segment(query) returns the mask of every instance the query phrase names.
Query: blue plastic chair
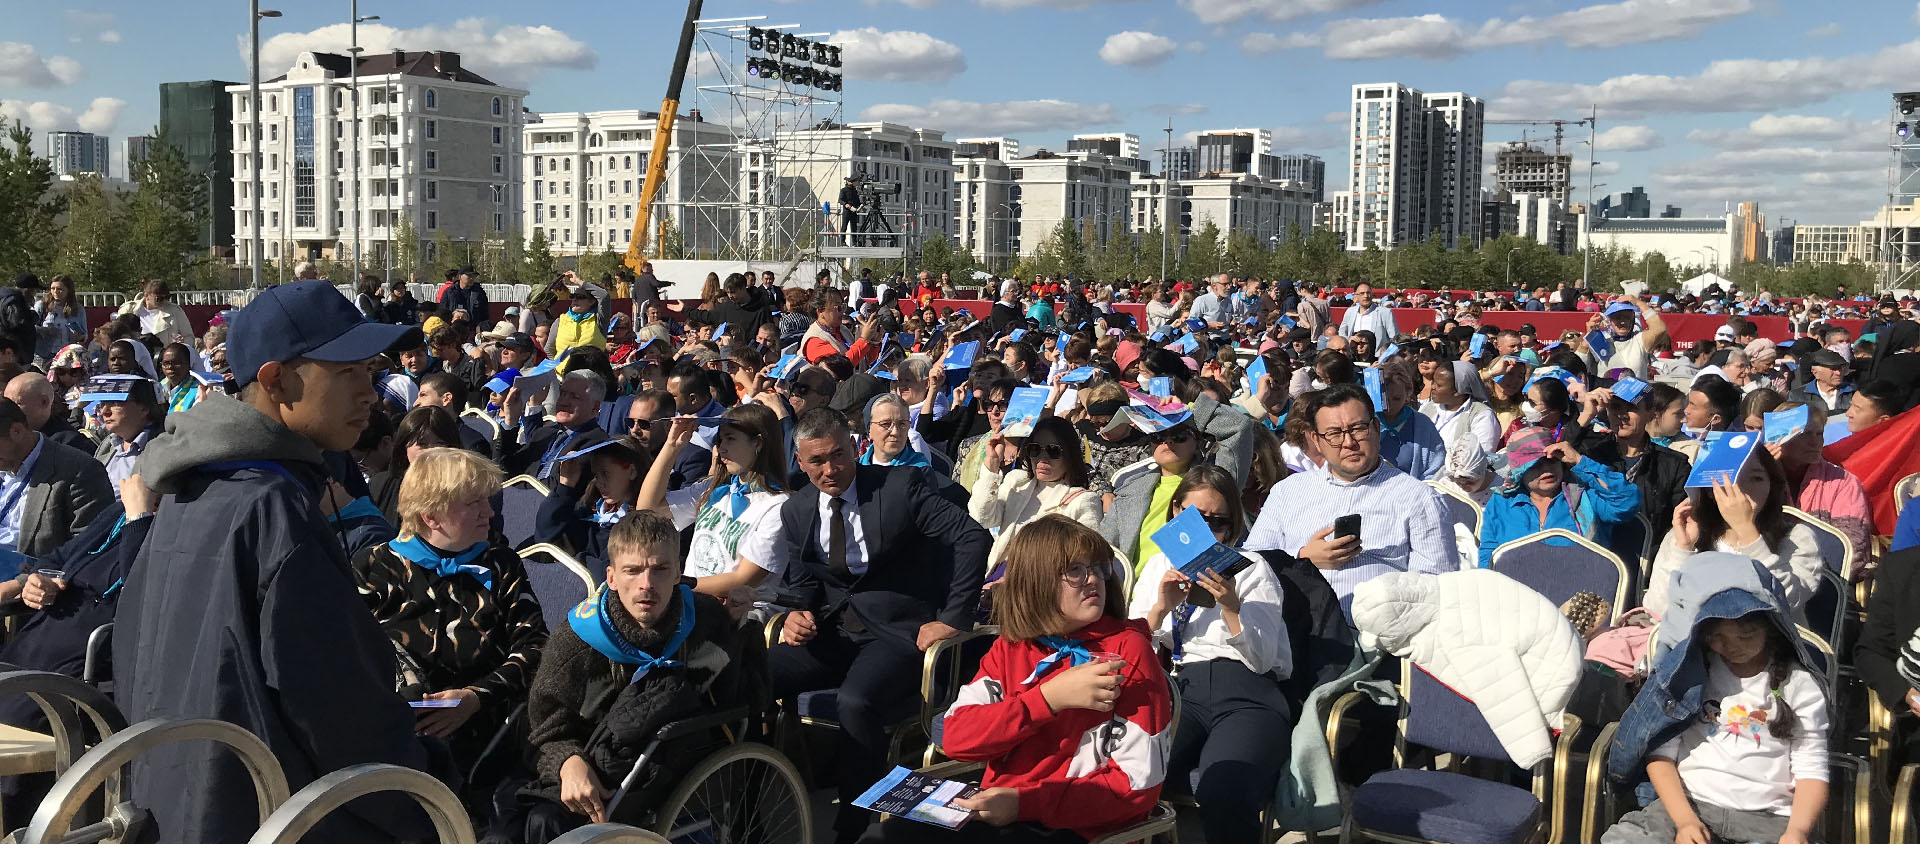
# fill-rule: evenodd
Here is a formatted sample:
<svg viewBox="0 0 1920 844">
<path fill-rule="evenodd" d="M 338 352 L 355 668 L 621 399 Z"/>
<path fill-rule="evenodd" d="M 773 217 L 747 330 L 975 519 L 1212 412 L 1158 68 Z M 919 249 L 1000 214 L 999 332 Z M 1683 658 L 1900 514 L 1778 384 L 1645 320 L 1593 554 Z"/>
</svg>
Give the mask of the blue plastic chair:
<svg viewBox="0 0 1920 844">
<path fill-rule="evenodd" d="M 621 395 L 601 404 L 598 421 L 602 429 L 617 437 L 627 432 L 626 420 L 634 397 L 630 395 Z"/>
<path fill-rule="evenodd" d="M 521 475 L 509 479 L 503 483 L 500 504 L 501 528 L 510 548 L 518 549 L 523 548 L 531 543 L 537 531 L 539 510 L 550 492 L 547 486 L 531 476 Z"/>
<path fill-rule="evenodd" d="M 1644 513 L 1634 512 L 1631 517 L 1621 522 L 1613 524 L 1607 546 L 1625 565 L 1629 580 L 1627 595 L 1632 603 L 1638 604 L 1650 578 L 1652 557 L 1655 549 L 1653 539 L 1655 532 L 1648 517 Z"/>
<path fill-rule="evenodd" d="M 1525 584 L 1557 605 L 1563 604 L 1579 592 L 1588 591 L 1612 601 L 1610 621 L 1616 621 L 1624 610 L 1629 576 L 1621 559 L 1603 547 L 1570 531 L 1555 528 L 1542 531 L 1503 544 L 1494 550 L 1491 568 Z"/>
<path fill-rule="evenodd" d="M 599 582 L 589 570 L 573 557 L 558 547 L 548 544 L 538 544 L 519 552 L 534 596 L 540 603 L 544 619 L 550 631 L 558 631 L 568 624 L 567 615 L 587 597 Z"/>
<path fill-rule="evenodd" d="M 1401 718 L 1395 758 L 1403 765 L 1408 742 L 1453 756 L 1449 771 L 1398 767 L 1372 776 L 1351 793 L 1341 840 L 1361 839 L 1458 844 L 1515 844 L 1537 840 L 1560 844 L 1567 824 L 1560 797 L 1564 790 L 1566 762 L 1581 721 L 1568 714 L 1552 758 L 1534 767 L 1530 789 L 1458 773 L 1460 757 L 1511 763 L 1511 759 L 1475 705 L 1409 662 L 1404 669 Z"/>
</svg>

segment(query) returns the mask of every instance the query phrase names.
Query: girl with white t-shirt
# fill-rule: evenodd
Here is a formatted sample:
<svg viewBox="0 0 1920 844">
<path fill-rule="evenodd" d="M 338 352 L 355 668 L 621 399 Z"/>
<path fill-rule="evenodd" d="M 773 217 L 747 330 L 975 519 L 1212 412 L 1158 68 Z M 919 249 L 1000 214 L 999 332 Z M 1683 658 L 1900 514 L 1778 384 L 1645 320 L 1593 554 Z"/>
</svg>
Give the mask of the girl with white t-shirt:
<svg viewBox="0 0 1920 844">
<path fill-rule="evenodd" d="M 662 448 L 642 484 L 637 506 L 671 516 L 678 530 L 694 529 L 682 574 L 696 579 L 695 590 L 720 598 L 731 607 L 751 605 L 758 588 L 780 574 L 786 564 L 780 508 L 788 494 L 779 488 L 787 465 L 780 423 L 772 411 L 758 404 L 743 404 L 727 409 L 711 432 L 712 469 L 708 478 L 677 490 L 667 490 L 672 467 L 683 448 L 693 441 L 702 420 L 686 416 L 674 417 Z"/>
<path fill-rule="evenodd" d="M 1694 634 L 1705 639 L 1707 670 L 1701 715 L 1675 738 L 1649 752 L 1646 770 L 1659 800 L 1622 818 L 1602 836 L 1602 844 L 1709 844 L 1718 841 L 1806 844 L 1827 798 L 1829 716 L 1825 696 L 1815 678 L 1795 657 L 1795 647 L 1764 610 L 1738 618 L 1707 621 Z"/>
</svg>

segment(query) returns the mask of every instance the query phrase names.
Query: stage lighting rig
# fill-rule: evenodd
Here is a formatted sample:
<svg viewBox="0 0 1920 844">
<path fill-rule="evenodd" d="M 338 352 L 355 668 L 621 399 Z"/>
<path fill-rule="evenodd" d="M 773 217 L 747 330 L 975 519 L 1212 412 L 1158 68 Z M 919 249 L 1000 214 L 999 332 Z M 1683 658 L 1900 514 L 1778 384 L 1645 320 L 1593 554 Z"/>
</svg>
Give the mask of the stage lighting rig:
<svg viewBox="0 0 1920 844">
<path fill-rule="evenodd" d="M 765 31 L 758 27 L 748 27 L 748 46 L 750 51 L 760 51 L 764 50 L 765 44 Z"/>
</svg>

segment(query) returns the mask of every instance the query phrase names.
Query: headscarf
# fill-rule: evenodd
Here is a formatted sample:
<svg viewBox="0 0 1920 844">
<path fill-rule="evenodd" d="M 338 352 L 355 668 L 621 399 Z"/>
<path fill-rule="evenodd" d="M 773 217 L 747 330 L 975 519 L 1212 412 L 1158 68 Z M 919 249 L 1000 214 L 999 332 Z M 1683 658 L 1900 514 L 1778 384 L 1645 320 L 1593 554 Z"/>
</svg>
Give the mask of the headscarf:
<svg viewBox="0 0 1920 844">
<path fill-rule="evenodd" d="M 1510 497 L 1526 495 L 1525 480 L 1528 473 L 1544 459 L 1546 449 L 1555 442 L 1551 430 L 1528 427 L 1514 434 L 1501 454 L 1505 459 L 1504 482 L 1500 490 L 1501 495 Z M 1560 493 L 1566 500 L 1577 531 L 1582 537 L 1593 538 L 1596 519 L 1592 503 L 1575 482 L 1571 472 L 1563 468 L 1563 476 Z"/>
<path fill-rule="evenodd" d="M 123 338 L 115 341 L 115 344 L 126 344 L 133 353 L 138 369 L 150 380 L 156 382 L 160 380 L 156 372 L 150 352 L 145 345 L 137 341 Z"/>
<path fill-rule="evenodd" d="M 1869 378 L 1879 378 L 1881 363 L 1889 356 L 1911 348 L 1920 343 L 1920 322 L 1903 319 L 1893 323 L 1882 331 L 1876 343 L 1872 367 Z"/>
<path fill-rule="evenodd" d="M 1751 367 L 1756 370 L 1763 371 L 1770 371 L 1776 362 L 1778 353 L 1777 347 L 1770 341 L 1763 338 L 1754 340 L 1745 347 L 1744 351 Z"/>
<path fill-rule="evenodd" d="M 48 367 L 47 380 L 54 381 L 53 370 L 63 368 L 79 368 L 85 370 L 87 366 L 86 353 L 84 347 L 78 344 L 70 344 L 61 348 L 53 357 Z"/>
<path fill-rule="evenodd" d="M 1481 378 L 1477 368 L 1469 361 L 1452 361 L 1451 365 L 1455 381 L 1455 391 L 1471 399 L 1485 403 L 1491 401 L 1489 392 Z"/>
</svg>

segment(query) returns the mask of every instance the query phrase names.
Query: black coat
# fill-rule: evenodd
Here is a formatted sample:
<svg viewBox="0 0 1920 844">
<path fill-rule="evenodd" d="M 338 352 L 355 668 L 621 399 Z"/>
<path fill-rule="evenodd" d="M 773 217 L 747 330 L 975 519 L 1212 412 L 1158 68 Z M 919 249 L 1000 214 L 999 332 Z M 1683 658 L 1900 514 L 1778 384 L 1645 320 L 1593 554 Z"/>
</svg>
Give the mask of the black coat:
<svg viewBox="0 0 1920 844">
<path fill-rule="evenodd" d="M 1273 570 L 1282 593 L 1282 615 L 1289 639 L 1293 671 L 1280 685 L 1296 714 L 1300 712 L 1314 688 L 1337 679 L 1347 672 L 1356 649 L 1356 632 L 1347 621 L 1338 596 L 1317 568 L 1278 549 L 1258 552 Z"/>
<path fill-rule="evenodd" d="M 542 424 L 528 433 L 524 443 L 517 441 L 518 427 L 502 427 L 495 440 L 494 450 L 508 477 L 524 474 L 536 474 L 548 449 L 561 434 L 562 427 L 557 423 L 549 421 Z M 561 450 L 561 454 L 570 453 L 610 438 L 596 421 L 579 430 Z"/>
<path fill-rule="evenodd" d="M 1613 436 L 1585 429 L 1569 432 L 1570 442 L 1580 453 L 1624 475 L 1638 487 L 1641 493 L 1641 512 L 1648 518 L 1651 529 L 1650 539 L 1656 546 L 1670 527 L 1674 510 L 1686 496 L 1685 482 L 1691 471 L 1691 464 L 1684 455 L 1663 446 L 1653 445 L 1636 465 L 1629 472 L 1625 458 L 1620 453 L 1618 441 Z"/>
<path fill-rule="evenodd" d="M 438 303 L 449 311 L 467 310 L 470 321 L 477 325 L 486 325 L 491 319 L 488 297 L 481 284 L 475 283 L 470 288 L 462 289 L 457 282 L 446 288 Z"/>
<path fill-rule="evenodd" d="M 323 456 L 310 442 L 241 402 L 206 402 L 168 418 L 167 433 L 154 440 L 140 460 L 141 474 L 165 496 L 127 580 L 115 620 L 116 701 L 132 723 L 156 717 L 212 718 L 233 723 L 257 735 L 272 749 L 294 791 L 328 773 L 359 763 L 389 763 L 453 777 L 444 744 L 415 735 L 415 714 L 394 691 L 395 664 L 392 648 L 363 603 L 348 561 L 348 535 L 320 513 L 315 494 L 328 480 Z M 169 745 L 147 752 L 133 766 L 132 800 L 154 812 L 154 826 L 146 839 L 184 844 L 239 844 L 260 825 L 251 801 L 232 797 L 251 792 L 250 779 L 233 754 L 202 742 Z M 378 842 L 425 839 L 432 829 L 411 802 L 395 794 L 355 801 L 317 826 L 306 842 Z"/>
<path fill-rule="evenodd" d="M 959 506 L 930 489 L 921 470 L 858 465 L 855 484 L 865 542 L 866 571 L 848 583 L 833 574 L 818 537 L 821 529 L 820 490 L 809 485 L 790 495 L 780 509 L 789 562 L 778 590 L 783 605 L 813 611 L 831 622 L 844 611 L 852 611 L 874 636 L 894 639 L 916 649 L 919 627 L 936 619 L 962 631 L 970 630 L 984 577 L 992 537 Z"/>
<path fill-rule="evenodd" d="M 1889 554 L 1880 564 L 1874 588 L 1868 602 L 1866 620 L 1853 655 L 1860 677 L 1899 721 L 1911 724 L 1913 719 L 1901 716 L 1909 710 L 1904 698 L 1914 688 L 1896 669 L 1902 651 L 1908 644 L 1920 622 L 1920 548 L 1909 548 Z"/>
<path fill-rule="evenodd" d="M 744 305 L 734 303 L 730 297 L 723 297 L 711 310 L 711 319 L 716 323 L 727 323 L 729 336 L 735 338 L 734 343 L 751 342 L 756 336 L 760 326 L 771 321 L 772 302 L 764 288 L 748 287 L 748 302 Z"/>
</svg>

